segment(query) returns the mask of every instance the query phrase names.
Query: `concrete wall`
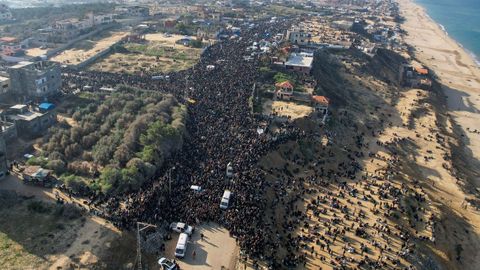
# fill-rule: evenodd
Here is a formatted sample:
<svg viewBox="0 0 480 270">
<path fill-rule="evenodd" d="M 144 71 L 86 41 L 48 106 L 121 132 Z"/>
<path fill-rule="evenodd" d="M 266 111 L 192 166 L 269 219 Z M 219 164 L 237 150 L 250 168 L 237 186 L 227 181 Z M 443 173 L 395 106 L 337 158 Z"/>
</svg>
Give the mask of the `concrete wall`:
<svg viewBox="0 0 480 270">
<path fill-rule="evenodd" d="M 76 43 L 82 40 L 90 37 L 97 34 L 102 31 L 110 29 L 118 25 L 117 23 L 113 23 L 111 24 L 103 25 L 98 28 L 95 30 L 84 35 L 80 36 L 61 46 L 51 50 L 47 51 L 46 55 L 48 59 L 49 58 L 53 57 L 53 56 L 62 51 L 67 49 Z"/>
<path fill-rule="evenodd" d="M 86 67 L 92 64 L 99 59 L 104 57 L 106 56 L 113 51 L 113 47 L 120 43 L 121 42 L 116 42 L 118 43 L 113 44 L 108 48 L 100 52 L 86 60 L 74 66 L 73 67 L 77 69 L 81 69 Z"/>
</svg>

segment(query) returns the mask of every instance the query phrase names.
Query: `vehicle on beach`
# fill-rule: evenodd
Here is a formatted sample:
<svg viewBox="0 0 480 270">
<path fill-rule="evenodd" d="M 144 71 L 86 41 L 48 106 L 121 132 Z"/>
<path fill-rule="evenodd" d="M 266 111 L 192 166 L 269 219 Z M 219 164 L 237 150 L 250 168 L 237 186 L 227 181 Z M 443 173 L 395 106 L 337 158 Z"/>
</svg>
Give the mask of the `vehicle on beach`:
<svg viewBox="0 0 480 270">
<path fill-rule="evenodd" d="M 176 248 L 175 251 L 175 257 L 182 258 L 185 256 L 188 242 L 188 235 L 185 233 L 181 233 L 177 242 Z"/>
<path fill-rule="evenodd" d="M 191 226 L 188 226 L 187 224 L 180 222 L 174 222 L 169 225 L 170 229 L 176 232 L 181 233 L 185 233 L 190 236 L 191 236 L 194 230 L 195 229 Z"/>
<path fill-rule="evenodd" d="M 162 268 L 164 270 L 179 270 L 179 267 L 174 263 L 168 259 L 163 257 L 159 259 L 158 263 Z"/>
</svg>

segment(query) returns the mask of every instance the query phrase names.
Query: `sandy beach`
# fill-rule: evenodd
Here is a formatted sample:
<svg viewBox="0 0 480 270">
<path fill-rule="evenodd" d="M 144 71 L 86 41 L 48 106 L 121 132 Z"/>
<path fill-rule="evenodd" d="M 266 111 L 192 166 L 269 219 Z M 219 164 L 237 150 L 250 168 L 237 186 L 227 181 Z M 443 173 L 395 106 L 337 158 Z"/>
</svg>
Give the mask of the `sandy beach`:
<svg viewBox="0 0 480 270">
<path fill-rule="evenodd" d="M 480 110 L 480 69 L 476 64 L 472 56 L 465 50 L 442 29 L 440 25 L 433 21 L 426 13 L 424 9 L 410 0 L 399 0 L 400 7 L 406 20 L 402 27 L 407 31 L 406 42 L 414 47 L 416 52 L 416 58 L 435 72 L 443 88 L 447 101 L 449 112 L 453 119 L 459 126 L 465 135 L 464 142 L 468 149 L 467 151 L 475 158 L 470 165 L 476 165 L 480 159 L 480 134 L 473 132 L 476 129 L 480 131 L 480 126 L 478 122 Z M 477 177 L 477 184 L 480 184 L 480 178 Z"/>
</svg>

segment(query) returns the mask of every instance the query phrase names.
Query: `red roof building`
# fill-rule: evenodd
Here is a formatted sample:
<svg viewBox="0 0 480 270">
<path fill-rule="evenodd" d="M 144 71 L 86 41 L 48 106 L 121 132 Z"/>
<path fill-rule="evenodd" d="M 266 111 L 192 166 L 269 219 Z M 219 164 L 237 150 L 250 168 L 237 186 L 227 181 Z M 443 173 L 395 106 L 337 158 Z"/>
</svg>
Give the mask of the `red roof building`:
<svg viewBox="0 0 480 270">
<path fill-rule="evenodd" d="M 283 81 L 285 82 L 276 83 L 275 85 L 276 89 L 275 93 L 277 98 L 280 99 L 289 100 L 291 99 L 293 95 L 293 91 L 294 87 L 289 81 Z"/>
<path fill-rule="evenodd" d="M 292 91 L 294 87 L 293 86 L 290 82 L 291 81 L 283 81 L 285 82 L 276 83 L 275 85 L 278 90 L 278 88 L 287 89 L 292 89 Z"/>
<path fill-rule="evenodd" d="M 329 99 L 327 97 L 323 96 L 318 96 L 314 95 L 313 97 L 312 95 L 312 101 L 315 103 L 323 104 L 327 106 L 329 105 Z"/>
<path fill-rule="evenodd" d="M 311 97 L 313 105 L 315 109 L 315 111 L 319 112 L 323 114 L 327 114 L 330 101 L 327 97 L 323 96 L 317 96 L 315 95 Z"/>
</svg>

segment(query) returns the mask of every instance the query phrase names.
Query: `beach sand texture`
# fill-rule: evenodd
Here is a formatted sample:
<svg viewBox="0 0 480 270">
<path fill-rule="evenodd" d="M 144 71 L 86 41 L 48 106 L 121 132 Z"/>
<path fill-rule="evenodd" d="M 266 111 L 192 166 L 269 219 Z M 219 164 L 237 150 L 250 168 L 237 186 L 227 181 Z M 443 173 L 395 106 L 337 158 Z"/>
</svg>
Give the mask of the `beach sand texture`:
<svg viewBox="0 0 480 270">
<path fill-rule="evenodd" d="M 461 170 L 469 172 L 470 185 L 474 188 L 467 193 L 478 194 L 480 183 L 480 176 L 477 171 L 480 163 L 480 69 L 470 54 L 465 50 L 444 31 L 440 25 L 435 22 L 427 15 L 425 10 L 410 0 L 398 0 L 402 14 L 406 20 L 402 26 L 407 32 L 404 41 L 415 48 L 415 58 L 433 70 L 442 86 L 445 95 L 448 113 L 453 121 L 452 126 L 461 139 L 464 154 L 461 158 L 465 166 Z M 465 222 L 464 226 L 469 227 L 474 231 L 474 235 L 470 238 L 469 243 L 471 250 L 477 250 L 468 255 L 468 259 L 461 265 L 450 265 L 451 267 L 469 269 L 478 269 L 480 258 L 478 235 L 480 235 L 480 219 L 478 214 L 462 210 L 458 203 L 463 200 L 462 197 L 469 197 L 453 182 L 455 178 L 440 174 L 440 178 L 443 183 L 438 189 L 438 196 L 442 196 L 445 202 L 452 211 L 459 213 Z M 453 221 L 450 225 L 456 226 Z M 451 245 L 455 244 L 453 239 Z M 452 234 L 455 235 L 455 229 Z"/>
<path fill-rule="evenodd" d="M 414 47 L 416 51 L 416 57 L 434 71 L 442 84 L 447 100 L 448 108 L 455 121 L 463 131 L 465 135 L 465 142 L 476 161 L 480 160 L 480 134 L 467 131 L 467 128 L 480 131 L 479 112 L 480 114 L 480 70 L 471 55 L 464 50 L 460 45 L 446 34 L 443 29 L 428 16 L 423 8 L 417 5 L 410 0 L 399 1 L 403 15 L 406 19 L 403 28 L 409 33 L 406 37 L 406 42 Z M 480 179 L 477 179 L 480 185 Z"/>
</svg>

